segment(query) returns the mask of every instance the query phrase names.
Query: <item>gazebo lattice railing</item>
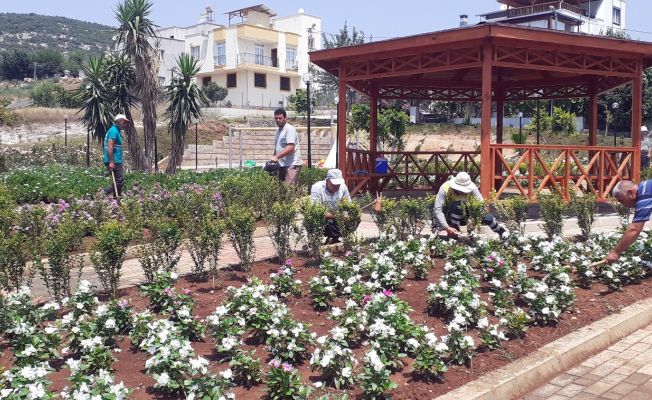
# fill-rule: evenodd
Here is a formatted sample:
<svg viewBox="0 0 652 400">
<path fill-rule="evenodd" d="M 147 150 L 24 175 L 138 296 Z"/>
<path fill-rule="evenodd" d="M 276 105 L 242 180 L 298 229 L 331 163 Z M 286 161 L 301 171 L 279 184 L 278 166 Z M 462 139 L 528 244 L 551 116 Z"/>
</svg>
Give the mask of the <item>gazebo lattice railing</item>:
<svg viewBox="0 0 652 400">
<path fill-rule="evenodd" d="M 468 171 L 477 184 L 480 173 L 479 159 L 480 153 L 476 151 L 438 151 L 434 152 L 418 151 L 384 151 L 376 152 L 374 156 L 371 151 L 347 148 L 347 158 L 346 167 L 343 171 L 351 184 L 349 188 L 352 194 L 365 190 L 373 192 L 386 190 L 401 191 L 437 191 L 440 185 L 460 171 Z M 375 157 L 383 157 L 389 160 L 389 169 L 387 173 L 378 174 L 369 172 L 374 170 Z"/>
<path fill-rule="evenodd" d="M 547 145 L 491 145 L 491 155 L 492 165 L 498 165 L 503 172 L 493 176 L 497 197 L 509 192 L 522 194 L 534 202 L 538 191 L 546 189 L 560 193 L 565 199 L 570 200 L 570 192 L 575 189 L 594 194 L 600 200 L 604 202 L 619 179 L 633 179 L 633 158 L 636 152 L 636 148 L 581 146 L 570 147 Z M 505 150 L 519 151 L 520 155 L 514 163 L 510 163 L 502 156 Z"/>
<path fill-rule="evenodd" d="M 406 190 L 438 190 L 439 185 L 461 166 L 474 174 L 479 173 L 479 189 L 486 199 L 494 189 L 500 194 L 520 193 L 535 201 L 537 189 L 560 189 L 568 199 L 570 189 L 587 190 L 603 201 L 615 184 L 622 179 L 638 180 L 640 176 L 640 138 L 643 70 L 652 65 L 652 43 L 501 24 L 484 24 L 353 46 L 310 52 L 311 61 L 339 78 L 338 114 L 343 117 L 347 111 L 347 86 L 363 93 L 370 98 L 370 136 L 369 151 L 346 148 L 346 118 L 338 118 L 338 165 L 352 191 L 393 189 Z M 442 160 L 444 152 L 382 152 L 377 150 L 379 100 L 396 100 L 481 102 L 480 162 L 475 151 L 450 152 L 446 157 L 462 157 L 451 164 Z M 505 102 L 578 98 L 589 98 L 589 146 L 516 146 L 503 144 Z M 601 94 L 627 84 L 632 86 L 631 138 L 633 147 L 598 147 L 598 99 Z M 374 160 L 382 154 L 393 159 L 388 174 L 374 174 Z M 491 144 L 491 120 L 495 106 L 496 142 Z M 511 149 L 523 152 L 515 162 L 504 157 Z"/>
</svg>

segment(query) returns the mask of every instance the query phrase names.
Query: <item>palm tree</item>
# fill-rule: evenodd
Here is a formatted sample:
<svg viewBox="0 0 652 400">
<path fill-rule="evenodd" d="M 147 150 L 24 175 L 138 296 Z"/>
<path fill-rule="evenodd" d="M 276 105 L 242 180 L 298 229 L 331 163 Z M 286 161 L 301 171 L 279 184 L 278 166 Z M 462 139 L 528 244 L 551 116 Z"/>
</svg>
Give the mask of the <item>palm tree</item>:
<svg viewBox="0 0 652 400">
<path fill-rule="evenodd" d="M 112 93 L 112 100 L 114 107 L 119 113 L 123 113 L 132 122 L 131 108 L 137 105 L 137 99 L 133 94 L 131 90 L 135 85 L 136 79 L 136 75 L 134 67 L 126 56 L 117 54 L 112 54 L 107 57 L 105 61 L 107 68 L 107 85 L 110 89 Z M 126 125 L 125 132 L 127 145 L 132 163 L 132 168 L 136 170 L 145 170 L 147 165 L 140 145 L 137 139 L 137 132 L 133 123 Z"/>
<path fill-rule="evenodd" d="M 142 105 L 144 132 L 144 158 L 146 169 L 151 172 L 156 130 L 156 103 L 158 95 L 157 56 L 154 44 L 157 39 L 156 26 L 149 18 L 153 4 L 150 0 L 124 0 L 118 7 L 115 12 L 119 25 L 116 30 L 117 36 L 116 42 L 121 51 L 133 62 L 136 72 L 136 84 L 135 88 Z"/>
<path fill-rule="evenodd" d="M 172 147 L 167 168 L 166 173 L 173 174 L 183 158 L 185 136 L 189 125 L 194 121 L 201 119 L 201 107 L 209 104 L 209 101 L 205 93 L 197 84 L 193 78 L 200 71 L 198 60 L 186 54 L 182 54 L 178 57 L 177 64 L 178 73 L 169 85 L 165 89 L 165 94 L 168 99 L 168 105 L 165 111 L 165 116 L 168 121 L 168 128 L 172 136 Z"/>
<path fill-rule="evenodd" d="M 81 118 L 82 124 L 86 129 L 89 134 L 89 142 L 91 137 L 95 141 L 103 145 L 104 136 L 106 132 L 112 125 L 112 117 L 116 111 L 111 100 L 112 96 L 111 91 L 106 84 L 106 80 L 107 66 L 103 58 L 99 58 L 91 57 L 86 65 L 81 66 L 85 75 L 85 79 L 75 95 L 83 105 L 78 113 L 84 112 Z"/>
</svg>

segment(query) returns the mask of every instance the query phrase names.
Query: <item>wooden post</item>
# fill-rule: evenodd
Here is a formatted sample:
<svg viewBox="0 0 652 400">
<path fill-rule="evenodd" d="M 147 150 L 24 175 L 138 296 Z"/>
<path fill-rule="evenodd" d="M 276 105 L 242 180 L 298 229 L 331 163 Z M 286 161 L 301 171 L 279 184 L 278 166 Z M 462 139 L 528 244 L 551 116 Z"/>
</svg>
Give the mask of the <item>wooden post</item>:
<svg viewBox="0 0 652 400">
<path fill-rule="evenodd" d="M 346 82 L 343 78 L 343 69 L 341 68 L 339 72 L 339 91 L 337 131 L 338 158 L 337 163 L 338 167 L 342 172 L 346 179 L 347 174 L 346 167 L 347 163 L 346 142 L 346 131 L 347 109 Z"/>
<path fill-rule="evenodd" d="M 370 154 L 368 162 L 368 171 L 371 173 L 375 172 L 375 167 L 377 155 L 378 117 L 378 90 L 377 86 L 374 86 L 370 98 L 370 141 L 369 148 Z M 370 190 L 375 193 L 377 189 L 377 180 L 373 177 L 370 182 L 371 184 Z"/>
<path fill-rule="evenodd" d="M 497 121 L 496 130 L 496 144 L 503 144 L 504 118 L 504 90 L 499 90 L 501 91 L 497 91 L 496 98 L 496 117 Z M 495 161 L 494 170 L 496 176 L 502 176 L 502 165 L 501 161 L 499 157 L 495 157 Z M 494 179 L 495 189 L 497 192 L 502 184 L 502 180 Z M 502 150 L 498 150 L 498 151 L 502 153 Z"/>
<path fill-rule="evenodd" d="M 483 44 L 482 84 L 482 108 L 481 131 L 481 164 L 487 166 L 491 165 L 490 141 L 491 137 L 492 73 L 492 64 L 493 48 L 491 42 L 488 41 Z M 493 171 L 491 167 L 487 168 L 481 168 L 480 175 L 480 192 L 485 199 L 489 198 L 490 192 L 493 185 L 492 179 Z"/>
<path fill-rule="evenodd" d="M 588 141 L 589 146 L 597 146 L 598 119 L 598 95 L 592 91 L 590 98 L 590 111 L 591 109 L 590 115 L 591 121 L 590 119 L 589 138 L 589 143 Z"/>
<path fill-rule="evenodd" d="M 635 183 L 640 181 L 641 157 L 641 135 L 642 113 L 642 61 L 639 60 L 638 75 L 632 82 L 632 133 L 631 137 L 632 141 L 632 145 L 635 149 L 632 162 L 632 179 Z"/>
</svg>

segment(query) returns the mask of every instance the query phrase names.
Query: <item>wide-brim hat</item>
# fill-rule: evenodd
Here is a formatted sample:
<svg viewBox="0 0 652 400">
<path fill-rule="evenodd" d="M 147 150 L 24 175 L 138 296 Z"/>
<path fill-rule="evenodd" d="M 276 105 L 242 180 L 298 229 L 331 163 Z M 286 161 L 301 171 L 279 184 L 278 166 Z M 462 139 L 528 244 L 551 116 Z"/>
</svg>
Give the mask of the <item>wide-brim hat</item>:
<svg viewBox="0 0 652 400">
<path fill-rule="evenodd" d="M 476 186 L 473 182 L 469 174 L 465 172 L 459 172 L 454 179 L 450 181 L 450 187 L 455 190 L 464 193 L 469 193 L 476 189 Z"/>
</svg>

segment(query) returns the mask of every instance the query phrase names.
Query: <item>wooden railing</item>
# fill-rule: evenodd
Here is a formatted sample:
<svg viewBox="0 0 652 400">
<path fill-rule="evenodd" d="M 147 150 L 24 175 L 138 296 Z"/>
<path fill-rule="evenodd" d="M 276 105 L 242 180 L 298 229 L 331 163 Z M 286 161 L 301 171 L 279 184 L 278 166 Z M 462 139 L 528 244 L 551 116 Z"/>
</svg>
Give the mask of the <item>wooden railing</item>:
<svg viewBox="0 0 652 400">
<path fill-rule="evenodd" d="M 520 193 L 535 202 L 537 191 L 547 189 L 558 191 L 568 200 L 570 191 L 577 190 L 595 194 L 599 200 L 604 201 L 618 181 L 633 178 L 633 161 L 637 150 L 632 147 L 562 146 L 540 145 L 536 146 L 520 145 L 492 144 L 490 148 L 491 154 L 491 163 L 494 167 L 493 183 L 498 197 L 507 192 Z M 516 154 L 509 158 L 516 159 L 513 163 L 507 161 L 507 152 Z"/>
<path fill-rule="evenodd" d="M 579 7 L 575 6 L 563 2 L 557 1 L 527 6 L 507 9 L 508 18 L 524 16 L 550 11 L 551 7 L 554 7 L 554 9 L 564 9 L 572 12 L 577 14 L 586 16 L 586 12 Z"/>
<path fill-rule="evenodd" d="M 389 162 L 389 171 L 385 174 L 375 173 L 375 159 L 369 151 L 353 149 L 347 149 L 345 176 L 351 195 L 361 191 L 369 191 L 373 192 L 386 190 L 401 191 L 437 191 L 444 182 L 461 170 L 469 173 L 477 184 L 481 167 L 479 162 L 480 153 L 472 151 L 441 151 L 437 152 L 415 151 L 385 151 L 376 153 L 374 157 L 386 157 Z"/>
</svg>

